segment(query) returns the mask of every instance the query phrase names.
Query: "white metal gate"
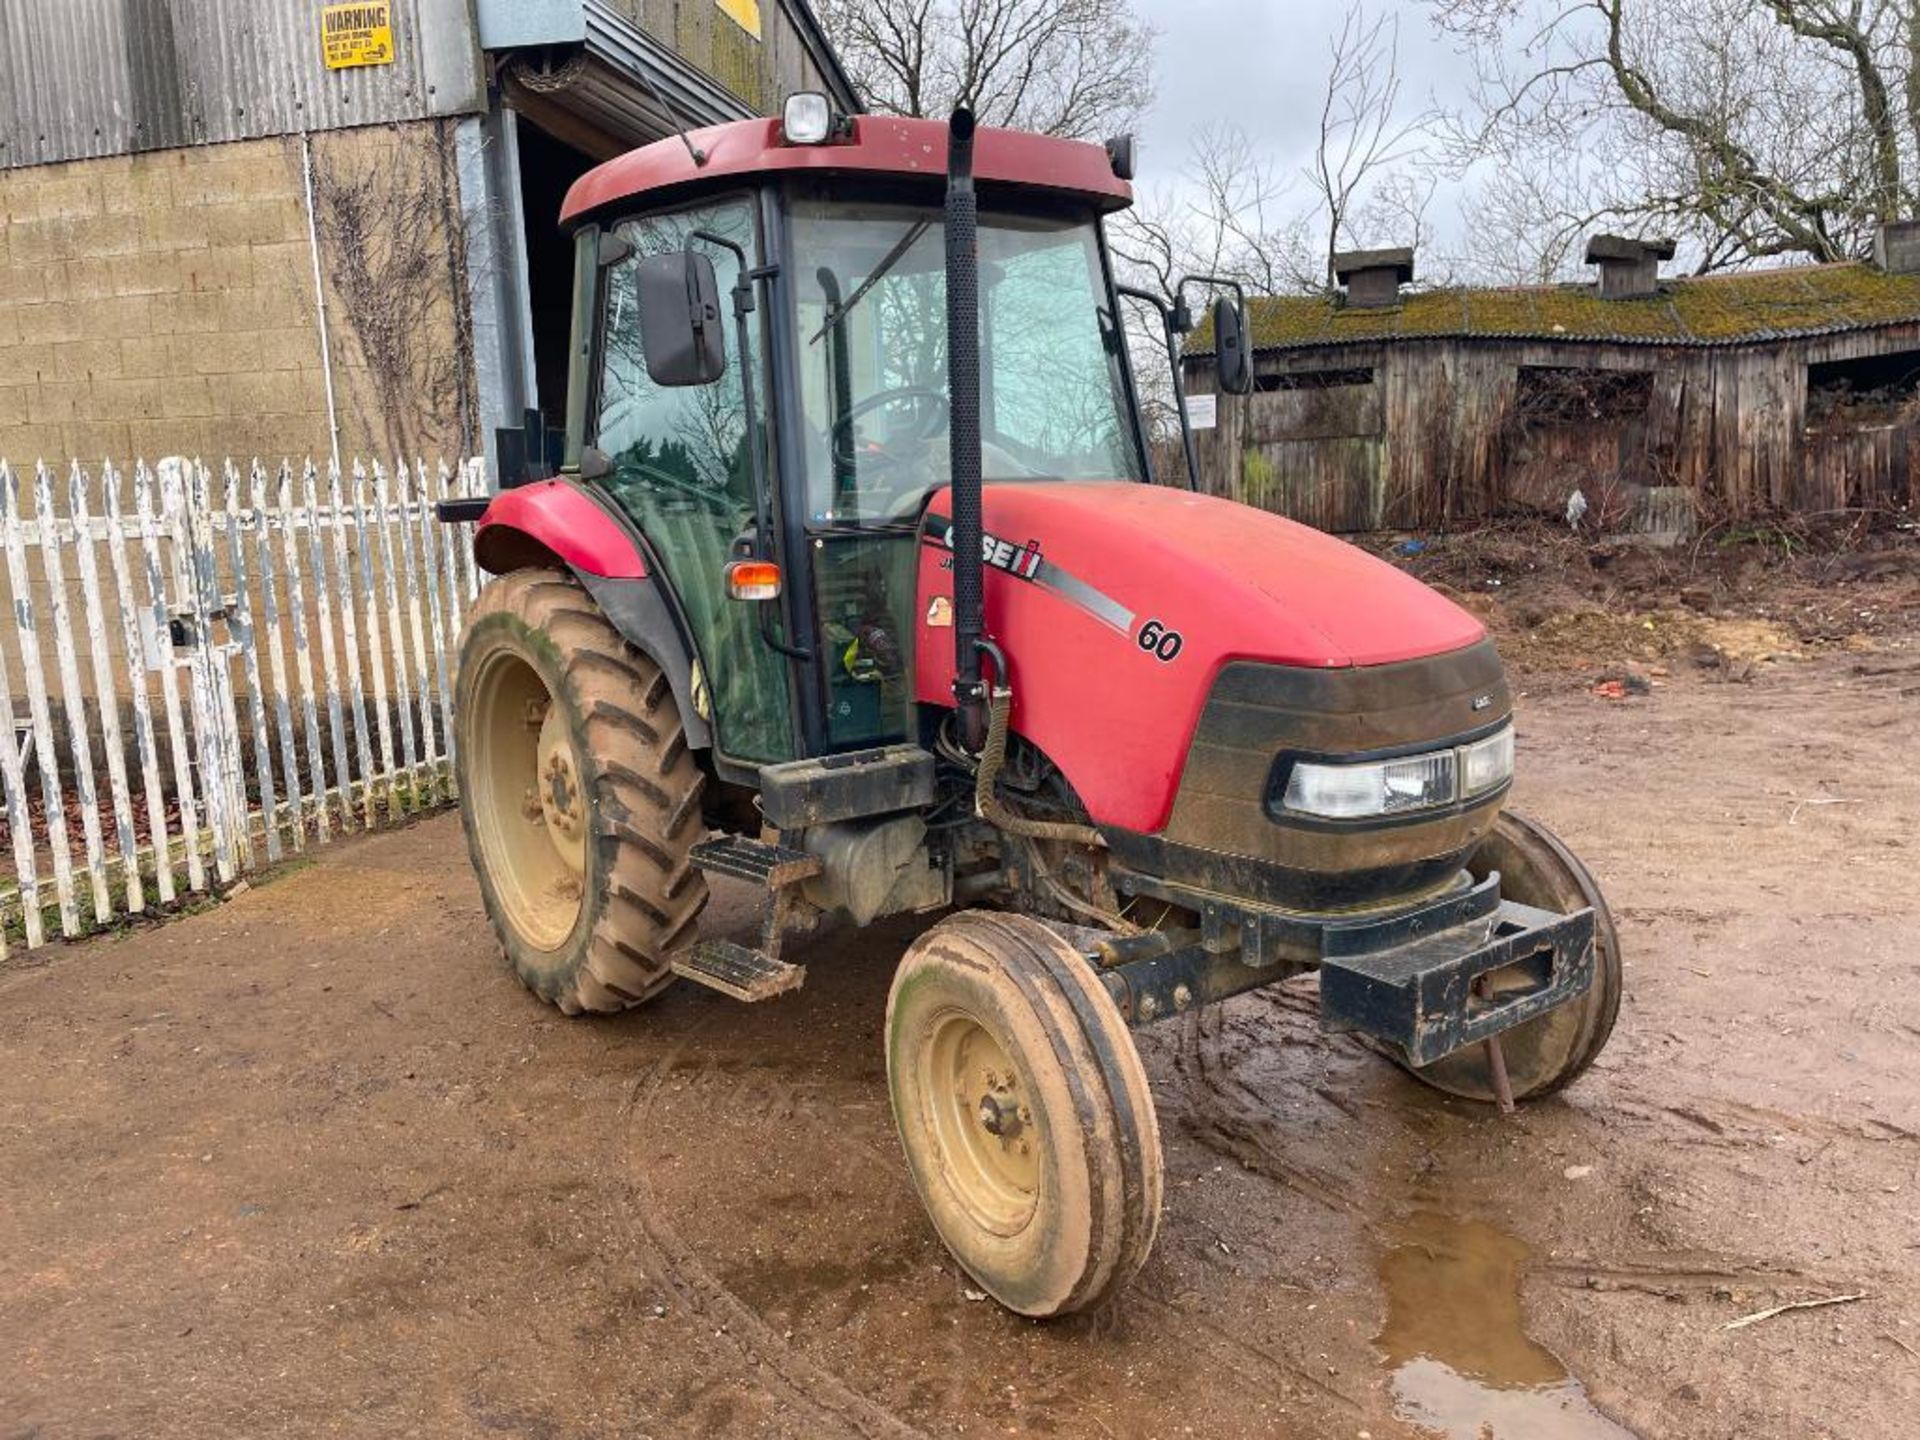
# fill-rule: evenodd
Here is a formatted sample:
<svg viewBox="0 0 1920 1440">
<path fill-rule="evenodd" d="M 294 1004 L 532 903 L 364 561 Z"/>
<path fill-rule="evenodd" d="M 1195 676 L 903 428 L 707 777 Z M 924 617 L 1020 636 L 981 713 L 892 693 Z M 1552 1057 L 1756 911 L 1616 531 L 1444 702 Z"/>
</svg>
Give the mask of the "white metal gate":
<svg viewBox="0 0 1920 1440">
<path fill-rule="evenodd" d="M 30 947 L 178 901 L 336 834 L 400 818 L 451 798 L 453 652 L 465 608 L 478 592 L 469 525 L 440 525 L 435 500 L 485 491 L 480 463 L 383 465 L 240 467 L 171 459 L 122 470 L 36 466 L 29 485 L 0 459 L 0 576 L 11 602 L 12 622 L 0 626 L 0 771 L 5 839 L 0 841 L 0 955 L 10 930 Z"/>
</svg>

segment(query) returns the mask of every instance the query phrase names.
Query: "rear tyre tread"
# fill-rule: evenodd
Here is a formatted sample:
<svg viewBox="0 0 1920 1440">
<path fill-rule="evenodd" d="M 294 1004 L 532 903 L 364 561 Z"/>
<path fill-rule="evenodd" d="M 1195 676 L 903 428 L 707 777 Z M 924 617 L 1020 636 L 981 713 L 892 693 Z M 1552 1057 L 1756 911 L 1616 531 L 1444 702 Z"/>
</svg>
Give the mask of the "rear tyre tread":
<svg viewBox="0 0 1920 1440">
<path fill-rule="evenodd" d="M 568 1014 L 617 1011 L 644 1002 L 670 983 L 669 952 L 691 935 L 708 897 L 704 878 L 686 856 L 705 828 L 698 823 L 704 776 L 688 748 L 663 671 L 649 658 L 628 645 L 574 579 L 553 570 L 522 570 L 489 582 L 471 610 L 461 644 L 463 677 L 470 648 L 509 643 L 541 673 L 557 703 L 571 710 L 576 755 L 593 793 L 587 887 L 580 919 L 558 952 L 533 951 L 519 940 L 494 896 L 471 820 L 466 828 L 486 905 L 510 966 L 527 987 Z M 462 766 L 478 751 L 462 732 L 457 751 Z M 464 687 L 455 725 L 473 723 Z M 460 792 L 474 793 L 464 773 Z"/>
</svg>

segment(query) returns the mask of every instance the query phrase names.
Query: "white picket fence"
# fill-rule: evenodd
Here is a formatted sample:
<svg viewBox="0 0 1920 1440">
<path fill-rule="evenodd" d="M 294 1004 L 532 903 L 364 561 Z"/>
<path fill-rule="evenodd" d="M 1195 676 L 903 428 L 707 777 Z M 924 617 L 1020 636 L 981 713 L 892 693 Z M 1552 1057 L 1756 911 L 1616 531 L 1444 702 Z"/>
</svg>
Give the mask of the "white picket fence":
<svg viewBox="0 0 1920 1440">
<path fill-rule="evenodd" d="M 340 834 L 398 820 L 451 799 L 453 664 L 464 610 L 479 591 L 469 524 L 444 525 L 433 512 L 437 499 L 485 493 L 481 463 L 328 466 L 220 467 L 172 458 L 123 470 L 36 466 L 30 482 L 0 459 L 0 545 L 14 618 L 0 636 L 0 776 L 7 836 L 0 844 L 0 957 L 11 929 L 29 948 L 179 902 Z"/>
</svg>

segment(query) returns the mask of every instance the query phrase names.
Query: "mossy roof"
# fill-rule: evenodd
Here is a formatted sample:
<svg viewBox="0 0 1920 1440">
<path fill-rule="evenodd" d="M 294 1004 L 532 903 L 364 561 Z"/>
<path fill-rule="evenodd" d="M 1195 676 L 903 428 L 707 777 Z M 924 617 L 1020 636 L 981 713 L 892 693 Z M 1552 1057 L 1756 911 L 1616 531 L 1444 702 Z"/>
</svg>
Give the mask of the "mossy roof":
<svg viewBox="0 0 1920 1440">
<path fill-rule="evenodd" d="M 1348 307 L 1324 296 L 1255 297 L 1247 301 L 1255 351 L 1278 351 L 1409 338 L 1475 337 L 1693 346 L 1730 345 L 1920 321 L 1920 275 L 1889 274 L 1865 264 L 1840 263 L 1779 268 L 1662 281 L 1658 294 L 1640 299 L 1602 300 L 1591 283 L 1501 288 L 1444 288 L 1405 294 L 1397 307 L 1372 309 Z M 1210 317 L 1195 330 L 1186 348 L 1190 354 L 1211 354 L 1213 347 Z"/>
</svg>

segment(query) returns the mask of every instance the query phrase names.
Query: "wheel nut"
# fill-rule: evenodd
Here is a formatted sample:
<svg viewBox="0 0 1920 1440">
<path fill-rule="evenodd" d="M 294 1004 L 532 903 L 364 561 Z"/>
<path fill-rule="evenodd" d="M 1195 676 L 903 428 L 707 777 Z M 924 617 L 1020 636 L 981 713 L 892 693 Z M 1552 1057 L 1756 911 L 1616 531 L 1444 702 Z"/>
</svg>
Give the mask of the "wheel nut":
<svg viewBox="0 0 1920 1440">
<path fill-rule="evenodd" d="M 981 1127 L 988 1133 L 1004 1140 L 1011 1139 L 1022 1130 L 1022 1119 L 1016 1110 L 1003 1104 L 993 1093 L 981 1097 L 977 1113 Z"/>
<path fill-rule="evenodd" d="M 1159 1006 L 1155 997 L 1151 994 L 1140 997 L 1137 1008 L 1139 1016 L 1144 1020 L 1151 1020 L 1159 1012 Z"/>
<path fill-rule="evenodd" d="M 1176 1011 L 1184 1012 L 1192 1004 L 1192 992 L 1186 984 L 1182 983 L 1176 986 L 1173 993 L 1173 1000 Z"/>
</svg>

